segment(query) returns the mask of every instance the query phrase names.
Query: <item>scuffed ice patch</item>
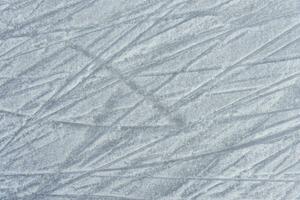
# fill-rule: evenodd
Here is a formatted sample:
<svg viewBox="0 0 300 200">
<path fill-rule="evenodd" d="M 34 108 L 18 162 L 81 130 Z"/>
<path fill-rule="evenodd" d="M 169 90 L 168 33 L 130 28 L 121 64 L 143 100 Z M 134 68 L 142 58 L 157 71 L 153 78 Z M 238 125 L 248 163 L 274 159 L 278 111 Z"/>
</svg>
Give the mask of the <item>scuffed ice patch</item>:
<svg viewBox="0 0 300 200">
<path fill-rule="evenodd" d="M 130 200 L 293 200 L 300 199 L 300 58 L 300 0 L 93 0 L 0 0 L 0 200 L 65 200 L 69 199 Z"/>
</svg>

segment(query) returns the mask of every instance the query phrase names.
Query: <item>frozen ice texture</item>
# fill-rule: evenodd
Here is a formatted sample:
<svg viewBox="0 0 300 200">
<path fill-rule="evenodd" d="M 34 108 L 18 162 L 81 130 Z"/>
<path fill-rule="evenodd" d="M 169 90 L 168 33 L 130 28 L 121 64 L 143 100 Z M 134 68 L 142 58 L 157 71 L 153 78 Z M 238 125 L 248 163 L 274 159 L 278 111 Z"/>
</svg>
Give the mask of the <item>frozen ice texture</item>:
<svg viewBox="0 0 300 200">
<path fill-rule="evenodd" d="M 300 200 L 300 49 L 300 0 L 0 0 L 0 200 L 61 200 L 76 199 L 119 200 L 123 199 L 172 200 Z"/>
</svg>

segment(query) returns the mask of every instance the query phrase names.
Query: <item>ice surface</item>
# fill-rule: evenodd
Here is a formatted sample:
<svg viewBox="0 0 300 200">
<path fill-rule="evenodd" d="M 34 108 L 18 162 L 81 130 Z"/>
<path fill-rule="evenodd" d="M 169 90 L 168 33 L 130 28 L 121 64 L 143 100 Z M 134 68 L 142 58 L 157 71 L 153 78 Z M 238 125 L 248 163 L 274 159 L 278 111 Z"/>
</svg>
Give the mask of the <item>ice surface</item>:
<svg viewBox="0 0 300 200">
<path fill-rule="evenodd" d="M 300 5 L 300 0 L 0 0 L 0 200 L 59 200 L 78 199 L 117 200 L 121 199 L 176 200 L 300 200 Z"/>
</svg>

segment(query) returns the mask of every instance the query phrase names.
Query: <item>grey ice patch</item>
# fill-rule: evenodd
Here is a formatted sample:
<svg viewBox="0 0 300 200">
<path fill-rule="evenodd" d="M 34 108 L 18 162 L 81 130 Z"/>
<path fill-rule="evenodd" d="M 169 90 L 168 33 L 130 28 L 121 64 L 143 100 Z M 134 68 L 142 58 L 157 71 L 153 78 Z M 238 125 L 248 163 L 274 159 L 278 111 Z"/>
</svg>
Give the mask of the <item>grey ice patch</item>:
<svg viewBox="0 0 300 200">
<path fill-rule="evenodd" d="M 300 102 L 300 0 L 150 0 L 21 0 L 0 1 L 0 200 L 11 200 L 111 199 L 178 200 L 258 200 L 300 200 L 300 150 L 299 146 Z"/>
</svg>

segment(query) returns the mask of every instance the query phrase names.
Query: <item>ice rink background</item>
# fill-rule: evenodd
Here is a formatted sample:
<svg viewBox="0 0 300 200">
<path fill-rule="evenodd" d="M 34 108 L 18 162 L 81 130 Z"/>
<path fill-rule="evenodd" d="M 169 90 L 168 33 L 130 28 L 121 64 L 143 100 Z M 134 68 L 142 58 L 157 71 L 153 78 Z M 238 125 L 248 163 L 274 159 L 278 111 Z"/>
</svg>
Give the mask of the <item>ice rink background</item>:
<svg viewBox="0 0 300 200">
<path fill-rule="evenodd" d="M 87 200 L 121 200 L 125 199 L 172 200 L 300 200 L 300 2 L 296 0 L 0 0 L 0 200 L 66 200 L 70 199 Z"/>
</svg>

